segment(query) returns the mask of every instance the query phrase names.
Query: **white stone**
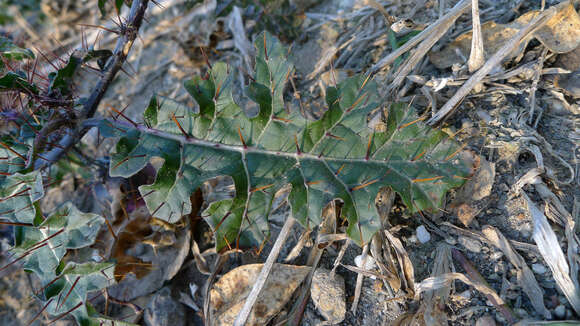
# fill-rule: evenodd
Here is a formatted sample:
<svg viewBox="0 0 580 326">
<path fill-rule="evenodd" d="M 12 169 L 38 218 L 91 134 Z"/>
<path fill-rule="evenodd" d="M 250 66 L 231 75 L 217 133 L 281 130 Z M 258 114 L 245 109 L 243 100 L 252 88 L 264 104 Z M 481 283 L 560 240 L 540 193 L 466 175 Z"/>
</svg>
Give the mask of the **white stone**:
<svg viewBox="0 0 580 326">
<path fill-rule="evenodd" d="M 372 256 L 368 255 L 367 256 L 365 267 L 362 267 L 362 255 L 357 255 L 354 260 L 355 264 L 357 267 L 368 271 L 374 269 L 376 264 L 374 259 Z M 377 278 L 374 276 L 370 276 L 371 279 L 375 280 Z"/>
<path fill-rule="evenodd" d="M 424 244 L 430 241 L 431 237 L 430 234 L 425 227 L 426 226 L 420 225 L 416 230 L 416 235 L 419 241 L 420 242 Z"/>
<path fill-rule="evenodd" d="M 546 273 L 547 269 L 546 268 L 543 264 L 538 263 L 534 263 L 533 265 L 532 263 L 532 270 L 537 274 L 542 274 Z"/>
<path fill-rule="evenodd" d="M 564 305 L 559 305 L 554 309 L 554 313 L 557 318 L 562 319 L 566 317 L 566 309 Z"/>
<path fill-rule="evenodd" d="M 458 294 L 458 296 L 467 300 L 470 300 L 472 295 L 471 290 L 468 290 L 464 291 Z"/>
</svg>

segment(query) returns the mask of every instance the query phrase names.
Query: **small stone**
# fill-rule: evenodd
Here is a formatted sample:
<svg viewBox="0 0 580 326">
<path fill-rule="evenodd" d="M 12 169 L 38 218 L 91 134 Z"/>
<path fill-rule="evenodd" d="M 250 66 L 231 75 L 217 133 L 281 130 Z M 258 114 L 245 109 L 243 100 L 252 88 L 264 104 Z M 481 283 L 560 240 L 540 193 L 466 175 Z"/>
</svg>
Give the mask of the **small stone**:
<svg viewBox="0 0 580 326">
<path fill-rule="evenodd" d="M 458 294 L 458 296 L 464 299 L 469 300 L 471 299 L 472 293 L 471 295 L 471 290 L 468 290 L 464 291 Z"/>
<path fill-rule="evenodd" d="M 430 234 L 425 227 L 426 226 L 420 225 L 416 230 L 416 235 L 420 243 L 424 244 L 430 241 L 431 237 Z"/>
<path fill-rule="evenodd" d="M 373 257 L 369 255 L 368 254 L 366 259 L 365 266 L 366 267 L 362 267 L 362 257 L 363 259 L 362 255 L 359 255 L 355 257 L 354 261 L 356 266 L 359 268 L 366 270 L 372 270 L 375 266 L 375 261 Z"/>
<path fill-rule="evenodd" d="M 560 319 L 564 319 L 566 316 L 566 309 L 564 305 L 558 305 L 554 310 L 554 314 L 556 318 Z"/>
<path fill-rule="evenodd" d="M 547 269 L 546 268 L 543 264 L 538 263 L 534 263 L 533 265 L 532 263 L 532 270 L 537 274 L 542 274 L 546 273 Z"/>
<path fill-rule="evenodd" d="M 346 313 L 345 288 L 345 282 L 343 277 L 335 274 L 333 279 L 330 278 L 330 271 L 319 267 L 315 272 L 313 276 L 311 288 L 311 297 L 316 307 L 326 320 L 328 324 L 336 324 L 340 323 L 344 320 Z"/>
<path fill-rule="evenodd" d="M 481 243 L 477 240 L 465 237 L 459 237 L 458 242 L 468 250 L 475 253 L 480 253 L 482 247 Z"/>
<path fill-rule="evenodd" d="M 155 294 L 147 307 L 144 314 L 144 321 L 147 326 L 160 325 L 169 325 L 176 326 L 185 325 L 185 309 L 183 305 L 172 298 L 170 289 L 166 286 Z"/>
<path fill-rule="evenodd" d="M 486 278 L 493 280 L 499 280 L 500 278 L 500 277 L 497 273 L 493 273 L 491 274 Z"/>
<path fill-rule="evenodd" d="M 503 257 L 503 252 L 499 251 L 494 251 L 490 256 L 491 259 L 494 260 L 498 260 Z"/>
<path fill-rule="evenodd" d="M 367 255 L 365 266 L 363 267 L 362 259 L 362 255 L 359 255 L 355 257 L 354 261 L 356 266 L 364 270 L 370 270 L 374 269 L 376 265 L 373 257 L 369 255 Z M 374 280 L 377 278 L 374 276 L 369 277 Z"/>
<path fill-rule="evenodd" d="M 496 326 L 496 323 L 492 316 L 488 315 L 484 315 L 477 320 L 475 325 L 478 326 Z"/>
</svg>

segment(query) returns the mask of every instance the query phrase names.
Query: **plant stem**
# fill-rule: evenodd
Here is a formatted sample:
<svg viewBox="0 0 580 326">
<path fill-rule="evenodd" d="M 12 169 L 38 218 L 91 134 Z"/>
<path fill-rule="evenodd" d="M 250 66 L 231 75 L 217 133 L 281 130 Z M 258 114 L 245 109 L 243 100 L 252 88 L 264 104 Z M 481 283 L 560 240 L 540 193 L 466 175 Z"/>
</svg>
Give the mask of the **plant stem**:
<svg viewBox="0 0 580 326">
<path fill-rule="evenodd" d="M 149 0 L 140 0 L 138 1 L 133 1 L 127 19 L 127 23 L 122 26 L 118 40 L 112 56 L 104 67 L 102 76 L 84 105 L 78 121 L 76 127 L 69 129 L 67 133 L 58 142 L 58 146 L 43 154 L 44 159 L 35 159 L 38 148 L 33 148 L 29 163 L 33 169 L 37 170 L 51 165 L 57 161 L 73 147 L 86 133 L 90 129 L 82 127 L 82 121 L 92 117 L 95 113 L 101 101 L 114 78 L 126 60 L 140 29 L 148 4 Z M 47 135 L 42 129 L 40 135 Z"/>
</svg>

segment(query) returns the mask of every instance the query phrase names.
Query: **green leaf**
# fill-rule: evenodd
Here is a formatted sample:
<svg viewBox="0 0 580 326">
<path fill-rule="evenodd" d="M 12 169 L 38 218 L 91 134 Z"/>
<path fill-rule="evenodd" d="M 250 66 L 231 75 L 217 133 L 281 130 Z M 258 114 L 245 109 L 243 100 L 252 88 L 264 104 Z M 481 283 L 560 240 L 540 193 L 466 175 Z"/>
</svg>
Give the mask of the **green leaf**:
<svg viewBox="0 0 580 326">
<path fill-rule="evenodd" d="M 173 223 L 191 211 L 190 195 L 206 181 L 219 176 L 230 176 L 235 186 L 235 196 L 210 203 L 202 215 L 213 229 L 218 250 L 233 246 L 246 247 L 262 243 L 269 235 L 269 221 L 275 194 L 290 183 L 292 188 L 288 196 L 292 214 L 308 229 L 320 224 L 322 209 L 335 198 L 343 202 L 342 213 L 348 220 L 347 235 L 360 244 L 367 243 L 380 226 L 374 200 L 380 188 L 390 186 L 397 192 L 410 210 L 432 210 L 440 207 L 447 191 L 462 184 L 472 167 L 455 157 L 461 148 L 442 132 L 430 128 L 423 124 L 413 108 L 403 103 L 384 104 L 380 101 L 376 83 L 366 76 L 355 76 L 327 90 L 327 110 L 318 121 L 309 121 L 296 110 L 288 109 L 284 101 L 284 90 L 293 68 L 286 58 L 287 50 L 271 35 L 264 33 L 257 37 L 255 45 L 257 53 L 254 77 L 244 94 L 254 102 L 244 103 L 245 111 L 234 99 L 234 74 L 226 64 L 214 63 L 207 80 L 196 78 L 183 84 L 200 106 L 198 113 L 167 100 L 148 109 L 146 115 L 147 127 L 137 127 L 105 120 L 102 132 L 122 137 L 113 151 L 110 171 L 112 175 L 130 176 L 142 168 L 152 157 L 162 157 L 164 161 L 153 184 L 141 186 L 139 190 L 153 216 Z M 368 126 L 369 113 L 384 109 L 387 127 L 380 131 Z"/>
<path fill-rule="evenodd" d="M 24 143 L 17 143 L 8 137 L 4 137 L 0 139 L 0 161 L 0 189 L 3 189 L 2 183 L 4 179 L 13 174 L 20 171 L 25 167 L 28 150 Z"/>
<path fill-rule="evenodd" d="M 34 54 L 31 50 L 22 48 L 16 45 L 8 38 L 0 36 L 0 57 L 3 57 L 9 60 L 21 61 L 27 59 L 33 59 L 35 58 Z M 0 68 L 3 68 L 4 66 L 3 62 L 0 59 Z"/>
<path fill-rule="evenodd" d="M 16 223 L 27 223 L 32 224 L 37 212 L 34 203 L 44 196 L 44 191 L 41 172 L 34 171 L 27 174 L 22 174 L 16 173 L 5 178 L 4 180 L 0 179 L 0 217 Z"/>
<path fill-rule="evenodd" d="M 49 93 L 53 93 L 57 91 L 62 95 L 66 96 L 71 94 L 70 86 L 71 86 L 73 77 L 78 67 L 80 67 L 82 60 L 81 58 L 77 57 L 73 55 L 70 56 L 68 63 L 64 67 L 60 69 L 55 73 L 48 74 L 51 81 L 49 91 Z"/>
<path fill-rule="evenodd" d="M 107 0 L 98 0 L 98 7 L 102 17 L 105 17 L 106 15 L 106 9 L 105 7 Z"/>
<path fill-rule="evenodd" d="M 121 12 L 122 7 L 124 3 L 124 0 L 115 0 L 115 7 L 118 14 L 122 13 Z"/>
<path fill-rule="evenodd" d="M 23 92 L 28 93 L 38 94 L 38 90 L 37 86 L 33 84 L 28 82 L 24 73 L 8 72 L 4 76 L 0 77 L 0 92 L 4 90 L 19 90 Z"/>
<path fill-rule="evenodd" d="M 74 309 L 71 313 L 80 321 L 89 318 L 85 305 L 87 293 L 105 288 L 113 283 L 113 264 L 89 262 L 80 264 L 72 262 L 65 264 L 63 258 L 68 249 L 79 249 L 93 244 L 99 230 L 104 223 L 104 218 L 98 215 L 90 213 L 81 213 L 72 203 L 66 203 L 60 207 L 37 227 L 19 227 L 18 238 L 15 246 L 10 250 L 21 263 L 25 270 L 35 273 L 42 285 L 44 295 L 41 299 L 47 302 L 47 311 L 53 315 L 58 315 Z"/>
</svg>

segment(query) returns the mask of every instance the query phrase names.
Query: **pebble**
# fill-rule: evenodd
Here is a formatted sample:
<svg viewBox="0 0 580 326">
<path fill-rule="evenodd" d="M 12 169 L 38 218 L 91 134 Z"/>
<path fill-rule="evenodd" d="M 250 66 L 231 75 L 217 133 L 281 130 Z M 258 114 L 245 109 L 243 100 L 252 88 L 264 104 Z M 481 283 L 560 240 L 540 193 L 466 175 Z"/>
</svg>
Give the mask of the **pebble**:
<svg viewBox="0 0 580 326">
<path fill-rule="evenodd" d="M 427 230 L 424 225 L 420 225 L 416 230 L 416 235 L 418 240 L 423 244 L 424 244 L 430 241 L 431 237 L 430 233 Z"/>
<path fill-rule="evenodd" d="M 547 271 L 546 267 L 542 264 L 538 263 L 534 263 L 533 265 L 532 263 L 532 270 L 537 274 L 543 274 L 547 272 Z"/>
<path fill-rule="evenodd" d="M 335 274 L 333 279 L 330 278 L 330 271 L 319 267 L 315 272 L 313 276 L 311 288 L 311 297 L 317 309 L 328 322 L 324 324 L 336 324 L 340 323 L 344 320 L 346 313 L 345 288 L 345 282 L 343 277 Z"/>
<path fill-rule="evenodd" d="M 465 237 L 459 237 L 458 242 L 468 250 L 475 253 L 480 253 L 482 247 L 481 243 L 477 240 Z"/>
<path fill-rule="evenodd" d="M 185 326 L 185 314 L 186 314 L 184 306 L 180 303 L 174 300 L 171 296 L 171 290 L 166 286 L 155 294 L 145 310 L 144 317 L 145 325 L 149 326 L 162 325 Z"/>
<path fill-rule="evenodd" d="M 359 255 L 354 258 L 355 265 L 359 268 L 367 270 L 370 270 L 374 268 L 375 264 L 374 258 L 372 256 L 368 255 L 367 256 L 364 269 L 362 266 L 362 261 L 363 259 L 362 255 Z"/>
<path fill-rule="evenodd" d="M 472 294 L 471 291 L 472 290 L 467 290 L 465 291 L 464 291 L 458 294 L 458 296 L 467 300 L 471 299 Z"/>
<path fill-rule="evenodd" d="M 564 319 L 566 316 L 566 309 L 564 305 L 558 305 L 554 310 L 554 315 L 559 319 Z"/>
<path fill-rule="evenodd" d="M 496 323 L 493 317 L 489 315 L 484 315 L 477 320 L 475 324 L 477 326 L 496 326 Z"/>
<path fill-rule="evenodd" d="M 499 251 L 494 251 L 490 256 L 491 259 L 494 260 L 498 260 L 503 257 L 503 252 Z"/>
</svg>

